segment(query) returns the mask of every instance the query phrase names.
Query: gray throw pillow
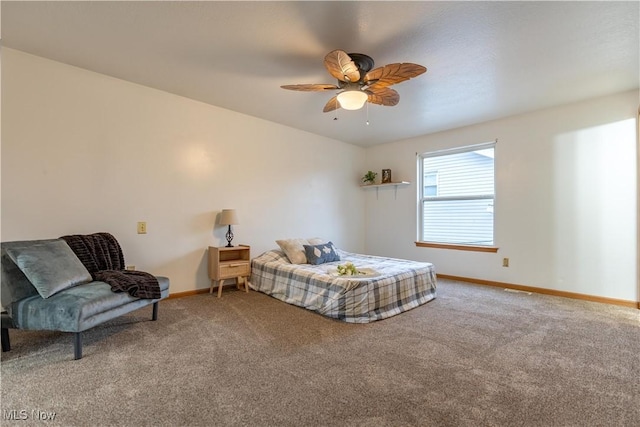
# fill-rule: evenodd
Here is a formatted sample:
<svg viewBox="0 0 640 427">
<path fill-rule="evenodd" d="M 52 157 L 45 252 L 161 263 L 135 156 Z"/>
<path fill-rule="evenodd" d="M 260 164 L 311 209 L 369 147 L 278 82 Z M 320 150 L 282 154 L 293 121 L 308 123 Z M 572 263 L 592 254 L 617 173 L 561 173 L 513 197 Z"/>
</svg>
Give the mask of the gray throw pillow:
<svg viewBox="0 0 640 427">
<path fill-rule="evenodd" d="M 307 260 L 309 264 L 317 265 L 329 262 L 340 261 L 340 257 L 337 253 L 334 246 L 333 246 L 332 242 L 316 245 L 304 245 L 305 253 Z"/>
<path fill-rule="evenodd" d="M 64 240 L 54 240 L 19 248 L 8 248 L 6 251 L 9 256 L 29 280 L 43 298 L 47 298 L 63 290 L 74 286 L 92 281 L 91 275 Z"/>
</svg>

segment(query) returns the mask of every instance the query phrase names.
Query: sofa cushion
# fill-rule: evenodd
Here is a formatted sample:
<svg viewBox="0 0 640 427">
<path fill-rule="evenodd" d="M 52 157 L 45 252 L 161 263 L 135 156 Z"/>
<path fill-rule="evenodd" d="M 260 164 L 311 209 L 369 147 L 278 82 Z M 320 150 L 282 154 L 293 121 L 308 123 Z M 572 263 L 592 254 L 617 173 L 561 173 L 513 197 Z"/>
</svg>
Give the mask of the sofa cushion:
<svg viewBox="0 0 640 427">
<path fill-rule="evenodd" d="M 18 267 L 34 286 L 42 298 L 47 298 L 65 289 L 81 284 L 90 282 L 92 279 L 90 274 L 64 240 L 56 239 L 18 248 L 7 248 L 6 252 Z"/>
<path fill-rule="evenodd" d="M 32 245 L 36 242 L 50 241 L 48 240 L 38 240 L 40 241 L 20 241 L 2 242 L 0 245 L 0 262 L 1 266 L 0 287 L 0 292 L 1 304 L 5 310 L 10 310 L 12 303 L 21 299 L 35 295 L 39 295 L 36 289 L 24 274 L 13 261 L 6 251 L 8 248 L 19 248 Z"/>
<path fill-rule="evenodd" d="M 52 330 L 68 332 L 80 332 L 91 328 L 106 321 L 150 304 L 159 300 L 135 298 L 125 292 L 113 292 L 108 284 L 98 281 L 95 281 L 76 286 L 57 293 L 49 298 L 44 299 L 37 295 L 20 300 L 12 305 L 12 318 L 17 328 L 35 330 Z M 169 293 L 169 278 L 157 276 L 162 295 L 160 299 L 166 298 Z"/>
</svg>

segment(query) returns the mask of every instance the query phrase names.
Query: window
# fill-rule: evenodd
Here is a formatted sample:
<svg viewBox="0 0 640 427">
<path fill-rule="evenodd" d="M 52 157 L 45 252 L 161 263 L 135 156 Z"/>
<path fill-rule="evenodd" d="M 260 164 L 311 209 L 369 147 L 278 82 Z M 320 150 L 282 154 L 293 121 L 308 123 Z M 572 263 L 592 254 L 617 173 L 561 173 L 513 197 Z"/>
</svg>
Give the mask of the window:
<svg viewBox="0 0 640 427">
<path fill-rule="evenodd" d="M 419 240 L 423 242 L 458 245 L 491 246 L 494 242 L 493 233 L 494 219 L 493 210 L 495 193 L 494 188 L 494 156 L 495 142 L 477 145 L 450 150 L 424 153 L 419 158 L 420 195 L 419 200 Z"/>
<path fill-rule="evenodd" d="M 438 175 L 437 171 L 435 172 L 429 172 L 424 174 L 424 180 L 422 188 L 423 188 L 423 197 L 432 196 L 437 196 L 437 189 Z"/>
</svg>

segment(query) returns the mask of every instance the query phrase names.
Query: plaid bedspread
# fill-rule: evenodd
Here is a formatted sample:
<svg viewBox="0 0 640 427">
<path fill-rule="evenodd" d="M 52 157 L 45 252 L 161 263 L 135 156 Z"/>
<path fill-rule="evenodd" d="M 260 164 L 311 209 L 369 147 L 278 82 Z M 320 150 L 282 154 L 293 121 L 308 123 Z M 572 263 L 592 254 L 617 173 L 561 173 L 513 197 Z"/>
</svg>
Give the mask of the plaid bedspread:
<svg viewBox="0 0 640 427">
<path fill-rule="evenodd" d="M 315 311 L 326 316 L 352 323 L 367 323 L 393 316 L 426 303 L 436 297 L 436 275 L 434 266 L 429 263 L 356 254 L 338 250 L 341 260 L 337 262 L 315 265 L 306 264 L 296 265 L 289 262 L 284 253 L 278 250 L 270 250 L 253 259 L 251 263 L 251 284 L 255 289 L 288 303 Z M 374 269 L 378 274 L 371 277 L 356 278 L 347 276 L 335 277 L 336 266 L 350 261 L 358 268 Z"/>
</svg>

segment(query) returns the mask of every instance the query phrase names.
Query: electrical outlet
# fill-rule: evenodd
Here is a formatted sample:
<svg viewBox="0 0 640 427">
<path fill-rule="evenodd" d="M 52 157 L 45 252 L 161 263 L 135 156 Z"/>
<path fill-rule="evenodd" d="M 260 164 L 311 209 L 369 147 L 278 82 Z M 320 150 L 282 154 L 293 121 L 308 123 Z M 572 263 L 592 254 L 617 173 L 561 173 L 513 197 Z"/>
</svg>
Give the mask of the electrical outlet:
<svg viewBox="0 0 640 427">
<path fill-rule="evenodd" d="M 509 267 L 509 258 L 503 258 L 502 266 L 505 267 Z"/>
<path fill-rule="evenodd" d="M 140 234 L 146 234 L 147 232 L 147 227 L 146 222 L 138 222 L 137 225 L 137 233 Z"/>
<path fill-rule="evenodd" d="M 133 271 L 136 269 L 135 266 L 136 265 L 129 265 L 125 267 L 126 270 Z"/>
</svg>

